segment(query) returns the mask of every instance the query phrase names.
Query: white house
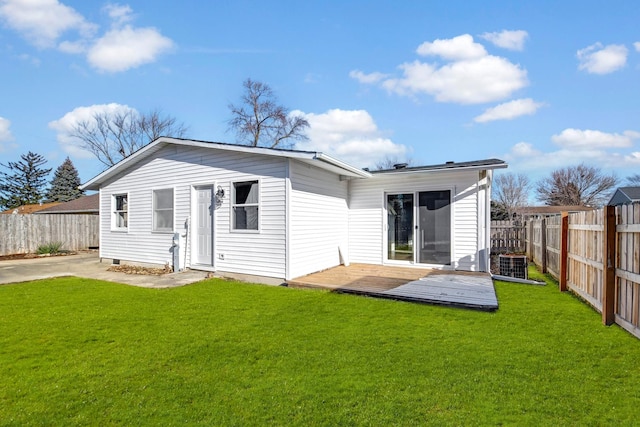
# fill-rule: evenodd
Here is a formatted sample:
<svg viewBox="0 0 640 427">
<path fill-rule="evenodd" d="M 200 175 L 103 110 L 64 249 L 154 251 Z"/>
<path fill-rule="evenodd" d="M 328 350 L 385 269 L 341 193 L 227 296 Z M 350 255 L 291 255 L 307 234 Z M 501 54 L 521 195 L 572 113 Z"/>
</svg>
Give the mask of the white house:
<svg viewBox="0 0 640 427">
<path fill-rule="evenodd" d="M 488 271 L 490 195 L 493 170 L 507 166 L 503 161 L 495 159 L 420 167 L 398 165 L 396 169 L 372 172 L 356 168 L 322 153 L 262 148 L 161 137 L 87 182 L 81 188 L 100 192 L 100 256 L 124 261 L 158 264 L 172 263 L 174 236 L 177 236 L 179 267 L 248 275 L 279 280 L 287 280 L 349 262 L 445 268 L 472 271 Z"/>
</svg>

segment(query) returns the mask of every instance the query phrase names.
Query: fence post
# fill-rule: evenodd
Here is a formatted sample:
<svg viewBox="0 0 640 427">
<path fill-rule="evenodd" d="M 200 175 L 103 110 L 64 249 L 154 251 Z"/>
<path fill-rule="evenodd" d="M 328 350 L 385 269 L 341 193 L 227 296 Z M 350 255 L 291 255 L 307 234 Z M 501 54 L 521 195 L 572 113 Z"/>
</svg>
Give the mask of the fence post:
<svg viewBox="0 0 640 427">
<path fill-rule="evenodd" d="M 541 219 L 541 265 L 542 273 L 547 273 L 547 248 L 546 239 L 547 241 L 546 234 L 546 218 Z"/>
<path fill-rule="evenodd" d="M 561 235 L 560 262 L 559 290 L 564 293 L 567 289 L 568 263 L 568 226 L 569 221 L 568 212 L 562 212 L 561 225 Z"/>
<path fill-rule="evenodd" d="M 533 263 L 534 262 L 535 256 L 534 250 L 533 227 L 533 220 L 529 219 L 529 229 L 528 242 L 529 244 L 527 249 L 529 254 L 530 259 Z"/>
<path fill-rule="evenodd" d="M 614 206 L 604 206 L 604 230 L 603 253 L 603 290 L 602 319 L 604 325 L 612 325 L 615 321 L 615 293 L 616 277 L 615 273 L 616 269 L 616 219 Z"/>
</svg>

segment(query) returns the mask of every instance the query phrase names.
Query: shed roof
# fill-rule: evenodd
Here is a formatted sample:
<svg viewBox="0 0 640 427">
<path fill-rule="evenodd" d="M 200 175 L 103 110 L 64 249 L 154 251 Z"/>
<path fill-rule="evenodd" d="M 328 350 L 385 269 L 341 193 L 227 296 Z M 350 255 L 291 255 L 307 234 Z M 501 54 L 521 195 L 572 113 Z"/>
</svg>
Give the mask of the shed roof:
<svg viewBox="0 0 640 427">
<path fill-rule="evenodd" d="M 54 206 L 48 207 L 37 212 L 39 214 L 70 214 L 93 213 L 99 213 L 99 194 L 84 196 L 74 200 L 57 204 Z"/>
<path fill-rule="evenodd" d="M 124 169 L 133 165 L 156 152 L 165 146 L 172 144 L 193 147 L 250 153 L 295 159 L 305 163 L 309 163 L 343 176 L 358 178 L 372 177 L 369 172 L 350 165 L 323 153 L 319 152 L 245 146 L 233 144 L 165 137 L 160 137 L 153 141 L 90 180 L 80 187 L 86 190 L 98 190 L 101 184 L 114 177 Z"/>
</svg>

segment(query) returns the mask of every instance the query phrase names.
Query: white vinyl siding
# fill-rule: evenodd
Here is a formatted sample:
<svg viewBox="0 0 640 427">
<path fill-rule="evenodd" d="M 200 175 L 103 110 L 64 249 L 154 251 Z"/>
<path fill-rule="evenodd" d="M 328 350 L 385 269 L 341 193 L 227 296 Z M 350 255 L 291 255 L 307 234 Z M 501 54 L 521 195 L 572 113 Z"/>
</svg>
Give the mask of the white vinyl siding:
<svg viewBox="0 0 640 427">
<path fill-rule="evenodd" d="M 422 173 L 406 173 L 376 174 L 370 179 L 350 181 L 349 216 L 349 262 L 376 264 L 381 264 L 385 262 L 386 239 L 384 199 L 386 193 L 410 193 L 424 191 L 451 190 L 452 194 L 452 267 L 462 270 L 477 271 L 479 267 L 478 258 L 478 200 L 477 171 L 430 171 Z"/>
<path fill-rule="evenodd" d="M 215 241 L 214 256 L 216 270 L 279 278 L 285 278 L 285 177 L 287 160 L 279 157 L 270 157 L 248 153 L 171 145 L 164 147 L 119 175 L 118 179 L 104 185 L 101 190 L 102 197 L 129 192 L 129 220 L 128 233 L 111 232 L 109 223 L 103 224 L 100 249 L 102 257 L 157 264 L 171 263 L 172 234 L 153 233 L 152 189 L 169 187 L 174 189 L 174 231 L 181 235 L 181 265 L 190 266 L 190 240 L 192 236 L 187 224 L 196 218 L 191 216 L 191 192 L 194 185 L 214 183 L 224 189 L 226 195 L 220 206 L 216 206 L 214 230 Z M 260 212 L 260 233 L 232 233 L 230 219 L 231 182 L 259 180 L 261 197 Z M 109 217 L 100 221 L 112 221 Z"/>
<path fill-rule="evenodd" d="M 312 166 L 292 161 L 290 169 L 291 182 L 290 203 L 290 260 L 289 275 L 293 278 L 336 266 L 340 264 L 340 249 L 346 257 L 348 250 L 348 215 L 347 196 L 348 188 L 347 181 L 340 181 L 339 176 Z"/>
</svg>

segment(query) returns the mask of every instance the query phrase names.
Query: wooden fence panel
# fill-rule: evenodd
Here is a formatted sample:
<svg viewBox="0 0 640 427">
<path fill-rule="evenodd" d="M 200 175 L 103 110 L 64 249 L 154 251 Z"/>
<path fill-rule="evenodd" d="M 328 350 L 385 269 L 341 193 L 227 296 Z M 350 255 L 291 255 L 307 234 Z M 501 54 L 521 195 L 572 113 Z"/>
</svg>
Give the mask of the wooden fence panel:
<svg viewBox="0 0 640 427">
<path fill-rule="evenodd" d="M 603 290 L 603 261 L 604 227 L 603 210 L 574 213 L 569 216 L 568 245 L 568 271 L 567 284 L 568 288 L 575 292 L 600 311 L 602 310 Z"/>
<path fill-rule="evenodd" d="M 545 223 L 544 219 L 534 219 L 536 220 L 531 220 L 529 230 L 530 228 L 531 235 L 529 239 L 531 248 L 530 250 L 529 257 L 535 264 L 540 266 L 544 273 L 545 272 L 544 263 L 543 233 Z"/>
<path fill-rule="evenodd" d="M 491 221 L 491 253 L 494 254 L 517 253 L 521 253 L 525 252 L 525 238 L 526 232 L 525 227 L 520 222 L 508 221 Z"/>
<path fill-rule="evenodd" d="M 640 338 L 640 320 L 639 316 L 640 306 L 640 204 L 619 206 L 616 209 L 617 225 L 616 229 L 617 237 L 616 293 L 615 304 L 615 319 L 618 324 Z"/>
<path fill-rule="evenodd" d="M 62 243 L 62 249 L 74 251 L 99 246 L 99 215 L 33 214 L 29 215 L 13 214 L 0 215 L 0 255 L 23 254 L 36 252 L 39 246 L 57 242 Z"/>
<path fill-rule="evenodd" d="M 547 272 L 557 279 L 560 277 L 560 262 L 561 240 L 561 235 L 562 217 L 559 215 L 546 217 L 546 230 L 545 228 L 546 236 L 546 266 Z"/>
</svg>

